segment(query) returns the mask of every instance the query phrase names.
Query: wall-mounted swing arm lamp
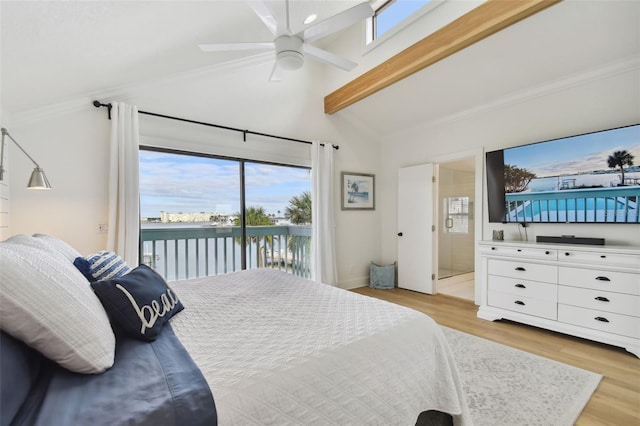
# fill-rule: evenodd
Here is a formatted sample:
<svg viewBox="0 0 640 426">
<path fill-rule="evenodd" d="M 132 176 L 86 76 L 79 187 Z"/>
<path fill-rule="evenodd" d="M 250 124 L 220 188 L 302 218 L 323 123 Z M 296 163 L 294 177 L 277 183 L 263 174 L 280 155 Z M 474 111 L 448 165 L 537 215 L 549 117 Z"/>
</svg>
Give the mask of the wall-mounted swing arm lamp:
<svg viewBox="0 0 640 426">
<path fill-rule="evenodd" d="M 32 161 L 35 166 L 28 183 L 27 187 L 31 189 L 52 189 L 52 188 L 44 172 L 37 163 L 18 143 L 8 132 L 6 128 L 1 128 L 2 138 L 0 145 L 0 181 L 4 180 L 4 175 L 5 171 L 3 166 L 4 158 L 4 154 L 5 136 L 15 143 L 18 148 Z"/>
</svg>

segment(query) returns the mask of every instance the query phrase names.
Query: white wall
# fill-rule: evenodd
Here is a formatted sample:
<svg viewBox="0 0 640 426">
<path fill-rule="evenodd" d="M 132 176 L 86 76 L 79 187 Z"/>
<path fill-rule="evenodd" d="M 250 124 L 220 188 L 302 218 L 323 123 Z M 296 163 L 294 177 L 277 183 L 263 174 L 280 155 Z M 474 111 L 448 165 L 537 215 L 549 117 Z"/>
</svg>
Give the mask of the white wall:
<svg viewBox="0 0 640 426">
<path fill-rule="evenodd" d="M 57 236 L 68 241 L 81 252 L 88 253 L 104 248 L 107 234 L 99 234 L 97 228 L 98 223 L 107 223 L 107 186 L 109 122 L 101 112 L 88 104 L 85 109 L 53 118 L 9 128 L 10 132 L 43 168 L 53 188 L 51 191 L 28 190 L 26 184 L 33 167 L 27 158 L 15 153 L 12 157 L 13 178 L 11 182 L 11 194 L 12 234 L 41 232 Z"/>
<path fill-rule="evenodd" d="M 8 238 L 11 234 L 10 198 L 10 194 L 9 177 L 8 172 L 9 168 L 8 165 L 4 168 L 7 172 L 1 182 L 0 180 L 0 241 Z M 9 158 L 6 152 L 5 152 L 5 159 Z"/>
<path fill-rule="evenodd" d="M 339 206 L 340 171 L 376 173 L 378 165 L 378 144 L 375 137 L 347 122 L 327 119 L 323 113 L 321 85 L 314 83 L 321 78 L 322 68 L 307 63 L 305 72 L 293 74 L 282 83 L 267 83 L 271 65 L 174 81 L 159 87 L 147 88 L 120 95 L 118 99 L 137 105 L 142 110 L 305 140 L 320 140 L 339 145 L 340 149 L 335 152 L 336 205 Z M 34 192 L 13 184 L 12 189 L 13 233 L 49 233 L 65 239 L 82 253 L 89 253 L 105 248 L 106 234 L 97 233 L 98 223 L 107 223 L 108 166 L 107 162 L 110 125 L 104 108 L 95 109 L 87 99 L 86 108 L 74 108 L 68 112 L 52 113 L 51 117 L 37 120 L 14 120 L 19 124 L 10 131 L 25 145 L 45 170 L 53 187 L 51 192 Z M 271 141 L 249 136 L 250 142 L 243 143 L 241 134 L 141 116 L 142 143 L 222 155 L 246 154 L 249 158 L 281 161 L 285 159 L 295 164 L 310 165 L 308 145 Z M 339 284 L 343 287 L 356 287 L 368 283 L 368 262 L 380 259 L 379 210 L 368 212 L 344 212 L 336 209 L 336 229 Z M 31 167 L 23 161 L 11 165 L 30 174 Z M 98 99 L 107 102 L 115 99 Z"/>
<path fill-rule="evenodd" d="M 395 226 L 397 218 L 395 207 L 398 167 L 430 162 L 445 155 L 468 150 L 481 148 L 487 151 L 636 123 L 640 114 L 639 94 L 640 84 L 638 69 L 596 77 L 586 80 L 568 80 L 565 86 L 551 91 L 532 93 L 527 98 L 520 98 L 485 109 L 477 109 L 471 114 L 420 126 L 388 137 L 381 150 L 381 158 L 385 159 L 380 175 L 385 187 L 379 195 L 382 208 L 382 255 L 386 262 L 396 260 L 396 231 Z M 640 242 L 640 229 L 637 225 L 609 224 L 598 225 L 562 224 L 533 224 L 528 229 L 529 240 L 535 241 L 536 235 L 551 235 L 570 234 L 587 237 L 605 237 L 607 244 L 636 245 Z M 488 224 L 486 204 L 483 209 L 483 239 L 490 239 L 492 229 L 504 229 L 506 240 L 520 239 L 516 224 Z M 483 196 L 483 204 L 486 196 L 486 189 Z"/>
</svg>

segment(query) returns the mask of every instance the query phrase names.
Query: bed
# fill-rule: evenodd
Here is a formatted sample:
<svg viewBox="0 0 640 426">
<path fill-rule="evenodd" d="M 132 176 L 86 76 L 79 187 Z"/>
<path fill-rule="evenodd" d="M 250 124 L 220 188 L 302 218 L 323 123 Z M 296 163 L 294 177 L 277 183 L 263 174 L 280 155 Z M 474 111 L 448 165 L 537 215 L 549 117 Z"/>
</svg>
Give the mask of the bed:
<svg viewBox="0 0 640 426">
<path fill-rule="evenodd" d="M 142 285 L 147 292 L 154 271 L 142 266 L 131 269 L 121 276 L 89 283 L 72 261 L 80 254 L 53 237 L 23 237 L 0 244 L 2 355 L 2 425 L 50 423 L 51 419 L 61 419 L 62 424 L 129 425 L 355 425 L 472 424 L 465 397 L 452 355 L 441 329 L 430 317 L 413 310 L 308 280 L 272 269 L 256 269 L 210 277 L 165 283 L 163 297 L 156 305 L 139 302 L 138 319 L 131 335 L 101 294 L 109 284 L 120 283 L 132 292 L 127 297 L 138 297 L 135 288 L 124 285 L 127 279 Z M 83 303 L 69 312 L 73 319 L 59 318 L 60 306 L 33 330 L 16 329 L 15 323 L 33 322 L 35 314 L 21 312 L 16 294 L 24 290 L 24 281 L 40 283 L 24 300 L 47 300 L 39 306 L 46 311 L 52 292 L 69 292 L 62 297 L 67 304 Z M 88 339 L 90 354 L 73 355 L 51 352 L 55 337 L 45 336 L 52 343 L 42 346 L 42 328 L 51 328 L 56 321 L 62 321 L 64 329 L 76 327 L 73 338 Z M 84 290 L 83 285 L 91 289 L 83 302 L 75 301 Z M 52 291 L 52 277 L 63 283 Z M 104 326 L 104 313 L 113 341 Z M 73 344 L 77 352 L 86 344 Z M 99 315 L 90 320 L 82 316 Z"/>
</svg>

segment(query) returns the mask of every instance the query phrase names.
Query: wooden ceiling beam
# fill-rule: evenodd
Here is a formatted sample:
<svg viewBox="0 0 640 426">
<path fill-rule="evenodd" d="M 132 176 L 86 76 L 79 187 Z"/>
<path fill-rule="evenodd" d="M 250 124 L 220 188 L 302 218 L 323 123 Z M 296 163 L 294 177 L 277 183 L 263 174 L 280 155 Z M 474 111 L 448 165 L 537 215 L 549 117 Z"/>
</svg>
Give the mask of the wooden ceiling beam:
<svg viewBox="0 0 640 426">
<path fill-rule="evenodd" d="M 328 95 L 324 99 L 324 110 L 326 114 L 332 114 L 375 93 L 380 90 L 457 52 L 503 29 L 561 1 L 562 0 L 489 0 L 484 3 L 370 70 Z"/>
</svg>

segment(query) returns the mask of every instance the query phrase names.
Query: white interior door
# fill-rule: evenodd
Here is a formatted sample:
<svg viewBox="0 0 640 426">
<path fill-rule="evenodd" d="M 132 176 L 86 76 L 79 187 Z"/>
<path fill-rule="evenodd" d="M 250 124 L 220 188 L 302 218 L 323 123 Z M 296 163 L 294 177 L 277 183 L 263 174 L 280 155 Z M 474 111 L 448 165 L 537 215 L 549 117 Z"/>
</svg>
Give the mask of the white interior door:
<svg viewBox="0 0 640 426">
<path fill-rule="evenodd" d="M 435 294 L 433 274 L 434 257 L 434 208 L 433 204 L 434 194 L 434 164 L 429 164 L 399 168 L 398 179 L 398 287 L 429 294 Z"/>
</svg>

